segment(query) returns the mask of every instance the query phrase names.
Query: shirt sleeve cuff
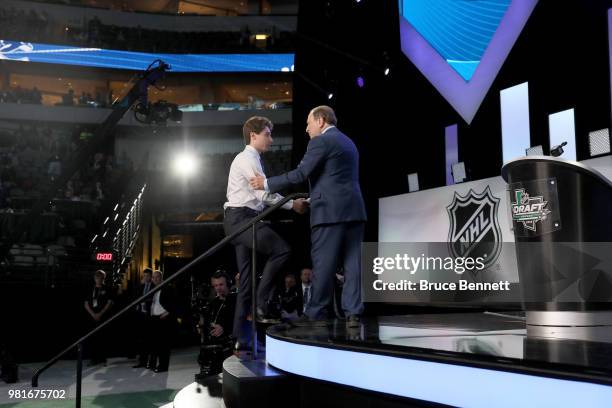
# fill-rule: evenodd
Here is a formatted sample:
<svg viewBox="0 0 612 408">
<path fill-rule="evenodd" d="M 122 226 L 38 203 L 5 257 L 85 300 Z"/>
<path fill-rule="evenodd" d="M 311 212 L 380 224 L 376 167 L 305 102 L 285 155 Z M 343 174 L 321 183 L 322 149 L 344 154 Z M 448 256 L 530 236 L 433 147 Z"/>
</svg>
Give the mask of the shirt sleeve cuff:
<svg viewBox="0 0 612 408">
<path fill-rule="evenodd" d="M 264 181 L 264 188 L 266 192 L 270 192 L 268 185 L 268 182 L 267 177 Z"/>
</svg>

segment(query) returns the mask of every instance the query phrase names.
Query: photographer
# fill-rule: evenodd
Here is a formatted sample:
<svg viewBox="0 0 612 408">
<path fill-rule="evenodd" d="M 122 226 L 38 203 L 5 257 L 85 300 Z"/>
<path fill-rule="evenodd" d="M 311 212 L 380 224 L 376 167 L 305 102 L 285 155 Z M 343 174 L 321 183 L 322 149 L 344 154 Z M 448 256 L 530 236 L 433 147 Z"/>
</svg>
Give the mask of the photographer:
<svg viewBox="0 0 612 408">
<path fill-rule="evenodd" d="M 211 284 L 215 292 L 216 297 L 202 307 L 200 313 L 200 320 L 198 326 L 198 331 L 201 336 L 201 348 L 198 360 L 200 367 L 200 373 L 195 376 L 197 381 L 207 376 L 221 373 L 222 363 L 225 358 L 232 354 L 232 350 L 233 340 L 231 331 L 233 326 L 233 322 L 236 303 L 236 293 L 230 293 L 229 287 L 230 277 L 222 270 L 215 272 L 211 279 Z"/>
</svg>

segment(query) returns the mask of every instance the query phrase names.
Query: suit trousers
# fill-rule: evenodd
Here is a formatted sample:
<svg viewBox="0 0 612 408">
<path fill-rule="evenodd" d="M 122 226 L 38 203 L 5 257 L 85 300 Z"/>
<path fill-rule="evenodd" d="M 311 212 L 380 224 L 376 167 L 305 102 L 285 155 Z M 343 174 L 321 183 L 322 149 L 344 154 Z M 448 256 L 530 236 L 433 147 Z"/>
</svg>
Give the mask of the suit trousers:
<svg viewBox="0 0 612 408">
<path fill-rule="evenodd" d="M 150 314 L 137 311 L 134 315 L 134 324 L 133 337 L 135 341 L 136 351 L 138 354 L 138 361 L 140 365 L 148 365 L 151 349 L 150 341 L 151 339 L 151 318 Z"/>
<path fill-rule="evenodd" d="M 318 225 L 312 228 L 311 235 L 312 246 L 311 253 L 313 268 L 312 292 L 305 313 L 310 319 L 320 319 L 328 317 L 328 310 L 333 310 L 333 303 L 335 276 L 339 266 L 343 266 L 345 281 L 342 289 L 341 306 L 346 316 L 355 315 L 360 315 L 363 311 L 361 287 L 361 244 L 363 240 L 364 226 L 362 221 Z"/>
<path fill-rule="evenodd" d="M 151 353 L 149 363 L 152 366 L 164 370 L 168 369 L 171 350 L 171 342 L 174 329 L 174 319 L 172 315 L 170 315 L 163 319 L 158 316 L 151 316 L 150 320 L 151 336 Z"/>
<path fill-rule="evenodd" d="M 259 222 L 256 229 L 257 239 L 257 252 L 267 256 L 267 260 L 263 269 L 261 280 L 257 289 L 257 306 L 265 311 L 267 306 L 267 302 L 271 299 L 274 293 L 274 281 L 290 257 L 291 253 L 289 245 L 269 225 Z M 247 315 L 251 309 L 251 284 L 252 231 L 250 227 L 231 242 L 235 247 L 236 257 L 240 278 L 234 321 L 233 335 L 241 342 L 249 342 L 249 325 L 246 319 Z M 225 234 L 230 235 L 259 214 L 247 207 L 230 207 L 225 210 L 224 226 Z"/>
</svg>

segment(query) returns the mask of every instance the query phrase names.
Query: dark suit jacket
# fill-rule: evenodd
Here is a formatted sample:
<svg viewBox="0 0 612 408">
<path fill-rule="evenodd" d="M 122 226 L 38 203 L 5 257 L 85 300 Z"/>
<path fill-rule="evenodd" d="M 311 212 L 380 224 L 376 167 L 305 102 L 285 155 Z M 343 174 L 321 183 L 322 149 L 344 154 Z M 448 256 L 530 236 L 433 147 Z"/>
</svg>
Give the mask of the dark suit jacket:
<svg viewBox="0 0 612 408">
<path fill-rule="evenodd" d="M 162 307 L 171 315 L 176 319 L 177 313 L 177 306 L 175 293 L 173 287 L 166 287 L 161 289 L 159 301 Z M 155 295 L 151 297 L 152 300 Z"/>
<path fill-rule="evenodd" d="M 295 184 L 300 184 L 309 179 L 311 188 L 310 194 L 311 226 L 335 223 L 357 221 L 366 221 L 366 213 L 359 183 L 359 154 L 355 145 L 350 139 L 336 128 L 331 128 L 321 135 L 310 140 L 305 154 L 301 162 L 296 169 L 279 176 L 268 178 L 267 183 L 271 193 L 277 192 Z"/>
<path fill-rule="evenodd" d="M 145 305 L 144 306 L 145 310 L 140 310 L 142 309 L 142 305 L 140 304 L 136 306 L 136 309 L 140 312 L 145 312 L 146 314 L 150 314 L 151 306 L 153 297 L 151 296 L 144 301 Z M 140 296 L 144 295 L 144 293 L 145 285 L 141 283 L 137 286 L 136 291 L 136 297 L 140 297 Z M 149 291 L 151 291 L 155 286 L 151 281 Z"/>
</svg>

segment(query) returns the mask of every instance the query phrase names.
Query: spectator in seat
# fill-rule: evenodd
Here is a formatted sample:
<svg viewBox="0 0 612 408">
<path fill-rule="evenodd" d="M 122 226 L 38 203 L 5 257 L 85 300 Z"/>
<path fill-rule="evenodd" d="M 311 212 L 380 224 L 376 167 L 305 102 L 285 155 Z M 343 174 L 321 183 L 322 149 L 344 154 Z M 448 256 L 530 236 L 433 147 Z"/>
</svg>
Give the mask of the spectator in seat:
<svg viewBox="0 0 612 408">
<path fill-rule="evenodd" d="M 291 319 L 296 318 L 302 313 L 301 302 L 301 297 L 299 293 L 295 275 L 291 274 L 287 274 L 284 279 L 285 283 L 284 287 L 279 294 L 281 309 L 281 316 L 285 319 Z"/>
<path fill-rule="evenodd" d="M 311 298 L 312 282 L 312 269 L 308 268 L 303 268 L 300 274 L 300 278 L 301 282 L 300 289 L 298 292 L 300 297 L 300 316 L 305 311 Z"/>
</svg>

